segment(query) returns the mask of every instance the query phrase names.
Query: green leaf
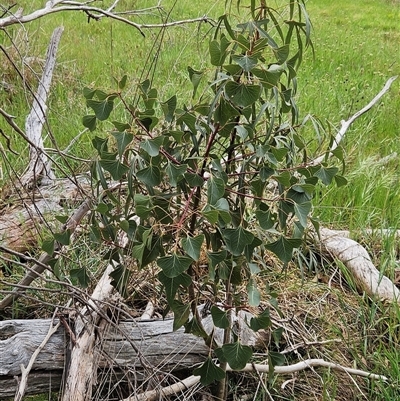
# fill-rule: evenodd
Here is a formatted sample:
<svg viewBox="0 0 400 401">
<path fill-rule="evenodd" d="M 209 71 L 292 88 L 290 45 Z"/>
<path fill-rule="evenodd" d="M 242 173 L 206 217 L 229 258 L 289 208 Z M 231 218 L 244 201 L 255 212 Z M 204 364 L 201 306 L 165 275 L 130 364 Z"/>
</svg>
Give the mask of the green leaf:
<svg viewBox="0 0 400 401">
<path fill-rule="evenodd" d="M 61 233 L 55 233 L 54 236 L 55 240 L 61 244 L 61 245 L 68 246 L 70 243 L 71 230 L 69 229 L 68 229 Z"/>
<path fill-rule="evenodd" d="M 335 175 L 334 177 L 337 187 L 339 187 L 347 185 L 348 183 L 347 179 L 344 177 L 339 175 Z"/>
<path fill-rule="evenodd" d="M 108 138 L 103 138 L 96 136 L 92 140 L 92 144 L 93 146 L 97 151 L 100 156 L 103 152 L 107 152 L 108 150 Z"/>
<path fill-rule="evenodd" d="M 88 286 L 90 282 L 90 278 L 86 270 L 86 268 L 80 268 L 78 269 L 72 269 L 70 272 L 70 276 L 72 280 L 77 280 L 81 287 L 82 286 L 84 288 L 88 287 Z"/>
<path fill-rule="evenodd" d="M 208 180 L 207 183 L 207 193 L 208 201 L 211 205 L 215 204 L 218 200 L 224 196 L 225 190 L 225 183 L 223 179 L 212 175 Z"/>
<path fill-rule="evenodd" d="M 192 68 L 193 67 L 188 66 L 187 68 L 191 82 L 192 82 L 193 88 L 192 98 L 194 98 L 196 94 L 198 86 L 204 74 L 204 71 L 197 71 Z"/>
<path fill-rule="evenodd" d="M 92 99 L 94 96 L 96 92 L 96 89 L 92 89 L 87 87 L 84 87 L 83 92 L 84 97 L 87 99 Z"/>
<path fill-rule="evenodd" d="M 116 289 L 117 289 L 121 296 L 125 298 L 127 295 L 127 288 L 129 280 L 131 273 L 129 269 L 122 265 L 118 265 L 109 275 L 112 280 L 111 281 L 111 285 Z"/>
<path fill-rule="evenodd" d="M 112 160 L 102 159 L 101 161 L 100 159 L 100 164 L 103 169 L 109 172 L 114 180 L 118 181 L 129 171 L 129 167 L 125 165 L 117 160 Z"/>
<path fill-rule="evenodd" d="M 177 165 L 173 163 L 169 162 L 166 168 L 166 171 L 169 177 L 170 184 L 174 187 L 178 185 L 177 184 L 183 177 L 187 170 L 187 164 Z"/>
<path fill-rule="evenodd" d="M 140 148 L 147 152 L 149 156 L 153 157 L 158 156 L 159 152 L 160 149 L 164 142 L 164 137 L 160 136 L 159 136 L 152 139 L 147 139 L 140 143 Z"/>
<path fill-rule="evenodd" d="M 225 86 L 225 93 L 227 98 L 235 105 L 239 107 L 245 108 L 255 103 L 258 99 L 260 95 L 261 91 L 261 87 L 258 85 L 251 85 L 237 82 L 233 81 L 229 81 Z"/>
<path fill-rule="evenodd" d="M 137 226 L 136 222 L 133 220 L 122 220 L 119 225 L 120 225 L 120 227 L 127 235 L 130 240 L 133 240 L 134 238 Z"/>
<path fill-rule="evenodd" d="M 125 75 L 120 79 L 122 80 L 118 81 L 118 86 L 119 90 L 123 90 L 125 88 L 127 80 L 127 75 Z"/>
<path fill-rule="evenodd" d="M 177 104 L 177 99 L 176 95 L 174 95 L 165 102 L 161 102 L 161 107 L 164 113 L 165 120 L 169 123 L 173 121 L 176 108 Z"/>
<path fill-rule="evenodd" d="M 97 119 L 95 115 L 87 115 L 83 117 L 82 120 L 83 125 L 91 131 L 93 131 L 96 129 Z"/>
<path fill-rule="evenodd" d="M 201 248 L 204 241 L 205 236 L 201 234 L 195 237 L 187 237 L 182 239 L 182 246 L 186 254 L 196 261 L 200 259 Z"/>
<path fill-rule="evenodd" d="M 201 187 L 204 183 L 204 179 L 200 176 L 197 174 L 189 173 L 185 173 L 184 176 L 189 186 L 193 188 L 194 187 Z"/>
<path fill-rule="evenodd" d="M 55 244 L 55 243 L 54 239 L 50 239 L 52 240 L 47 240 L 43 241 L 41 249 L 45 252 L 50 256 L 52 256 L 54 252 Z"/>
<path fill-rule="evenodd" d="M 248 300 L 250 305 L 255 307 L 259 306 L 261 298 L 261 296 L 260 292 L 257 287 L 255 280 L 251 279 L 250 279 L 247 285 Z"/>
<path fill-rule="evenodd" d="M 213 225 L 217 223 L 219 218 L 219 212 L 220 211 L 208 208 L 202 211 L 202 215 L 206 218 L 211 225 Z M 208 207 L 210 206 L 208 205 L 207 205 Z"/>
<path fill-rule="evenodd" d="M 314 176 L 319 178 L 325 185 L 329 185 L 332 181 L 332 180 L 339 170 L 337 167 L 332 167 L 324 168 L 326 167 L 321 167 L 314 175 Z"/>
<path fill-rule="evenodd" d="M 254 331 L 258 332 L 257 331 L 271 327 L 272 323 L 270 317 L 270 311 L 269 309 L 265 309 L 262 313 L 257 316 L 250 319 L 250 328 Z"/>
<path fill-rule="evenodd" d="M 235 256 L 241 255 L 243 253 L 245 246 L 251 244 L 253 240 L 254 236 L 251 232 L 246 230 L 241 226 L 234 229 L 227 229 L 221 230 L 221 233 L 225 242 L 227 250 Z"/>
<path fill-rule="evenodd" d="M 215 66 L 222 66 L 224 63 L 225 59 L 227 55 L 227 48 L 229 47 L 230 41 L 224 36 L 222 36 L 220 41 L 216 40 L 211 41 L 209 47 L 209 51 L 211 59 L 211 64 Z"/>
<path fill-rule="evenodd" d="M 233 370 L 239 370 L 243 369 L 250 360 L 253 354 L 251 347 L 243 345 L 238 341 L 234 343 L 225 344 L 221 347 L 224 356 L 226 360 L 230 366 Z"/>
<path fill-rule="evenodd" d="M 249 72 L 257 65 L 258 61 L 257 57 L 253 56 L 250 56 L 246 54 L 242 54 L 244 55 L 234 55 L 232 56 L 232 60 L 238 64 L 245 72 Z"/>
<path fill-rule="evenodd" d="M 269 230 L 273 228 L 275 223 L 275 219 L 276 219 L 275 213 L 269 210 L 264 210 L 258 209 L 256 212 L 256 217 L 258 220 L 261 228 L 265 230 Z"/>
<path fill-rule="evenodd" d="M 167 299 L 169 305 L 171 305 L 175 297 L 177 291 L 180 286 L 187 287 L 192 283 L 192 279 L 187 273 L 183 273 L 175 277 L 171 278 L 166 276 L 163 271 L 158 273 L 158 278 L 165 288 L 165 292 Z"/>
<path fill-rule="evenodd" d="M 207 252 L 207 257 L 211 268 L 215 268 L 218 264 L 226 260 L 227 256 L 227 251 L 225 250 L 221 250 L 223 251 L 215 252 Z"/>
<path fill-rule="evenodd" d="M 219 328 L 225 329 L 229 327 L 229 320 L 227 316 L 227 312 L 222 310 L 217 307 L 213 305 L 211 308 L 211 314 L 214 325 Z"/>
<path fill-rule="evenodd" d="M 292 259 L 293 250 L 301 246 L 302 240 L 300 239 L 289 239 L 281 235 L 278 240 L 272 243 L 265 244 L 265 247 L 277 255 L 282 262 L 287 263 Z"/>
<path fill-rule="evenodd" d="M 110 98 L 108 98 L 102 101 L 90 99 L 87 100 L 87 106 L 93 109 L 94 113 L 98 120 L 103 121 L 107 119 L 113 109 L 114 103 Z"/>
<path fill-rule="evenodd" d="M 136 175 L 139 180 L 145 184 L 151 187 L 155 187 L 159 185 L 160 184 L 162 179 L 161 177 L 161 173 L 158 167 L 156 166 L 151 165 L 137 172 Z"/>
<path fill-rule="evenodd" d="M 288 58 L 289 56 L 290 48 L 288 44 L 287 44 L 283 46 L 275 49 L 272 49 L 279 64 L 283 64 Z"/>
<path fill-rule="evenodd" d="M 220 381 L 225 378 L 225 372 L 212 361 L 211 357 L 208 357 L 206 361 L 199 367 L 193 370 L 193 375 L 200 376 L 200 381 L 203 386 L 207 386 L 216 381 Z"/>
<path fill-rule="evenodd" d="M 160 257 L 157 261 L 158 266 L 161 268 L 166 276 L 171 278 L 176 277 L 187 270 L 190 266 L 192 262 L 191 258 L 184 256 L 180 256 L 175 253 L 169 256 Z"/>
<path fill-rule="evenodd" d="M 283 365 L 285 362 L 285 357 L 281 353 L 272 351 L 269 351 L 268 354 L 269 362 L 273 367 Z"/>
<path fill-rule="evenodd" d="M 305 228 L 307 225 L 308 220 L 308 216 L 311 210 L 312 204 L 311 202 L 305 202 L 300 204 L 296 203 L 294 205 L 294 211 L 296 216 L 299 220 L 300 224 Z"/>
<path fill-rule="evenodd" d="M 188 320 L 190 315 L 191 305 L 192 304 L 188 303 L 184 304 L 176 300 L 175 299 L 172 303 L 171 308 L 174 313 L 173 331 L 177 330 L 185 324 Z"/>
<path fill-rule="evenodd" d="M 290 172 L 286 171 L 283 171 L 282 173 L 274 177 L 278 182 L 286 187 L 288 187 L 291 185 L 290 180 L 291 176 Z"/>
<path fill-rule="evenodd" d="M 134 137 L 135 136 L 131 133 L 127 132 L 113 132 L 112 134 L 115 139 L 117 143 L 118 154 L 120 158 L 121 158 L 126 148 L 132 141 Z"/>
</svg>

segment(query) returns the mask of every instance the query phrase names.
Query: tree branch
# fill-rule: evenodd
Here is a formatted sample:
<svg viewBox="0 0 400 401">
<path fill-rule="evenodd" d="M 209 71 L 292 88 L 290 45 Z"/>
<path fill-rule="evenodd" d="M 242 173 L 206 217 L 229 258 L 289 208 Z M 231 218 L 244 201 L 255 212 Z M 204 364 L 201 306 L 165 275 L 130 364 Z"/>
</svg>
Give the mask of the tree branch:
<svg viewBox="0 0 400 401">
<path fill-rule="evenodd" d="M 390 88 L 392 84 L 397 78 L 399 76 L 394 76 L 389 78 L 380 92 L 363 108 L 357 112 L 346 121 L 344 120 L 341 121 L 341 127 L 335 138 L 331 147 L 329 151 L 329 157 L 336 148 L 337 148 L 351 124 L 359 117 L 371 109 L 383 96 Z M 313 165 L 317 165 L 324 161 L 327 155 L 323 155 L 314 160 L 309 164 Z"/>
</svg>

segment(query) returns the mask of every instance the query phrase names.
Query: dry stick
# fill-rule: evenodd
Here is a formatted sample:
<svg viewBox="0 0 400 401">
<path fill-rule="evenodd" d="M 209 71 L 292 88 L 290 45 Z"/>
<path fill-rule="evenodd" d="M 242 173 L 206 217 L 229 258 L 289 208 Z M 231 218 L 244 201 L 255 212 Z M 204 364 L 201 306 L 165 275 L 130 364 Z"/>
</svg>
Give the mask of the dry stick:
<svg viewBox="0 0 400 401">
<path fill-rule="evenodd" d="M 400 303 L 400 291 L 390 279 L 377 270 L 365 248 L 352 239 L 345 238 L 340 231 L 339 234 L 335 231 L 324 228 L 320 228 L 319 233 L 319 238 L 315 233 L 315 240 L 318 241 L 319 239 L 322 247 L 333 256 L 341 261 L 348 268 L 355 280 L 358 288 L 366 292 L 369 296 Z"/>
<path fill-rule="evenodd" d="M 40 255 L 38 262 L 33 265 L 29 272 L 28 271 L 18 284 L 22 286 L 28 286 L 45 271 L 49 262 L 53 259 L 53 255 L 50 255 L 45 252 Z M 72 234 L 82 219 L 87 213 L 90 209 L 91 204 L 90 200 L 86 200 L 71 216 L 65 224 L 62 229 L 64 233 L 67 229 Z M 26 289 L 24 288 L 14 288 L 13 293 L 8 295 L 0 301 L 0 311 L 11 305 Z M 59 243 L 55 247 L 55 252 L 61 250 L 62 248 Z"/>
<path fill-rule="evenodd" d="M 60 322 L 53 326 L 54 316 L 53 317 L 48 332 L 42 342 L 32 355 L 26 368 L 21 364 L 21 379 L 19 383 L 19 387 L 15 396 L 14 401 L 20 401 L 23 399 L 26 389 L 29 374 L 37 357 L 42 350 L 50 339 L 52 335 L 56 333 L 60 325 Z"/>
<path fill-rule="evenodd" d="M 329 157 L 340 143 L 344 136 L 346 132 L 353 122 L 359 117 L 371 109 L 383 96 L 390 88 L 391 84 L 396 80 L 398 76 L 394 76 L 389 78 L 385 84 L 383 88 L 370 102 L 370 103 L 356 113 L 346 121 L 344 120 L 341 121 L 341 128 L 337 134 L 329 151 Z M 317 165 L 324 161 L 326 156 L 324 155 L 312 161 L 311 165 Z"/>
<path fill-rule="evenodd" d="M 55 177 L 51 170 L 51 163 L 44 151 L 44 144 L 42 136 L 42 130 L 46 120 L 47 102 L 47 97 L 50 90 L 53 72 L 55 67 L 57 50 L 61 37 L 63 31 L 63 27 L 59 27 L 54 30 L 47 50 L 46 61 L 41 79 L 40 79 L 37 91 L 34 97 L 30 113 L 26 119 L 25 128 L 26 134 L 34 145 L 30 147 L 30 160 L 27 168 L 20 181 L 24 187 L 32 185 L 39 176 L 43 176 L 47 181 L 51 182 Z"/>
<path fill-rule="evenodd" d="M 274 373 L 281 374 L 289 374 L 304 370 L 313 367 L 324 367 L 341 371 L 354 375 L 365 377 L 376 380 L 388 381 L 388 378 L 382 375 L 373 374 L 369 372 L 358 369 L 348 368 L 338 364 L 326 361 L 322 359 L 309 359 L 291 365 L 274 367 Z M 192 386 L 196 385 L 200 380 L 200 376 L 191 376 L 166 388 L 148 391 L 141 394 L 129 397 L 122 401 L 153 401 L 157 400 L 161 397 L 165 397 L 176 394 L 183 391 Z M 269 373 L 269 366 L 260 364 L 247 364 L 240 372 L 251 372 L 256 371 L 260 373 Z M 234 371 L 228 364 L 227 371 Z"/>
</svg>

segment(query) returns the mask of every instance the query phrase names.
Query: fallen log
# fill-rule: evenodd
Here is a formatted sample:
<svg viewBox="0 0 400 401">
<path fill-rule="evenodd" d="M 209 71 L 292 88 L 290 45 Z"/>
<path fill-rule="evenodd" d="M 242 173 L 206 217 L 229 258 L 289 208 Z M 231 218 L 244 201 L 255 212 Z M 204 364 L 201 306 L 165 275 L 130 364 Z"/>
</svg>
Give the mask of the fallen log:
<svg viewBox="0 0 400 401">
<path fill-rule="evenodd" d="M 147 366 L 158 372 L 171 372 L 189 369 L 201 362 L 207 357 L 209 350 L 202 339 L 184 332 L 183 328 L 173 333 L 173 318 L 162 320 L 150 320 L 124 321 L 116 325 L 110 324 L 97 340 L 92 352 L 94 358 L 98 355 L 99 375 L 113 367 L 129 367 L 131 371 L 145 372 L 141 361 L 145 360 Z M 4 400 L 15 395 L 21 373 L 21 365 L 27 366 L 33 353 L 39 346 L 47 334 L 53 319 L 39 319 L 35 320 L 12 320 L 0 322 L 0 353 L 1 357 L 0 372 L 0 399 Z M 55 334 L 53 334 L 35 360 L 27 380 L 26 394 L 37 394 L 49 391 L 59 391 L 67 355 L 66 350 L 66 338 L 68 334 L 64 326 L 60 326 Z M 54 323 L 59 322 L 55 318 Z"/>
</svg>

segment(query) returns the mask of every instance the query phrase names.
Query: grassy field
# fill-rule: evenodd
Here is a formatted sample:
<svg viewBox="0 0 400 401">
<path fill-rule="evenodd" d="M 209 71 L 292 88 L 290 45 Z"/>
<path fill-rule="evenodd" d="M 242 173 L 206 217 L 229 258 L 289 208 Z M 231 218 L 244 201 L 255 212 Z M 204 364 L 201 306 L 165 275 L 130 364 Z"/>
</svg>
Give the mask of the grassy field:
<svg viewBox="0 0 400 401">
<path fill-rule="evenodd" d="M 59 148 L 64 149 L 75 140 L 69 150 L 72 155 L 90 159 L 93 153 L 90 144 L 92 134 L 84 131 L 81 120 L 86 111 L 82 90 L 85 86 L 114 87 L 113 78 L 127 74 L 129 82 L 140 82 L 150 70 L 162 99 L 176 93 L 181 101 L 190 101 L 191 87 L 186 70 L 188 64 L 196 69 L 208 68 L 207 47 L 210 26 L 204 23 L 172 28 L 164 33 L 162 42 L 159 29 L 146 30 L 145 38 L 135 29 L 107 20 L 88 22 L 84 14 L 69 13 L 49 16 L 21 28 L 15 26 L 6 32 L 0 31 L 0 40 L 17 66 L 25 83 L 34 87 L 52 30 L 61 23 L 65 28 L 59 51 L 58 63 L 49 105 L 49 126 Z M 309 52 L 298 75 L 298 104 L 302 118 L 310 113 L 321 120 L 334 133 L 340 126 L 340 121 L 346 119 L 368 103 L 382 88 L 389 77 L 400 74 L 400 1 L 391 0 L 335 0 L 308 0 L 307 8 L 313 22 L 314 55 Z M 399 247 L 394 237 L 362 236 L 362 228 L 399 228 L 400 179 L 399 170 L 400 140 L 400 77 L 378 105 L 354 123 L 343 141 L 346 158 L 345 176 L 350 183 L 344 187 L 321 188 L 314 204 L 314 214 L 325 226 L 355 230 L 357 237 L 365 244 L 383 273 L 393 279 L 400 265 Z M 400 399 L 400 347 L 399 308 L 393 305 L 373 304 L 353 291 L 347 299 L 337 298 L 342 316 L 332 324 L 330 337 L 338 336 L 343 342 L 343 352 L 355 365 L 390 377 L 390 384 L 376 383 L 365 384 L 357 395 L 350 399 L 379 401 Z M 16 117 L 16 121 L 22 128 L 30 106 L 31 97 L 28 91 L 22 91 L 23 81 L 1 52 L 0 59 L 0 82 L 7 83 L 7 90 L 0 86 L 0 107 Z M 224 1 L 205 0 L 201 2 L 179 0 L 170 15 L 170 19 L 194 18 L 204 15 L 216 18 L 224 12 Z M 26 145 L 12 133 L 4 121 L 0 118 L 0 127 L 11 140 L 11 146 L 20 156 L 8 152 L 6 139 L 0 136 L 0 142 L 10 163 L 16 171 L 22 171 L 28 157 Z M 327 371 L 321 380 L 326 388 L 322 389 L 323 400 L 341 400 L 341 382 Z M 137 22 L 155 22 L 159 20 L 159 11 L 151 11 L 138 17 Z M 7 160 L 0 158 L 0 167 L 3 172 L 0 188 L 10 179 Z M 346 333 L 346 327 L 354 327 L 360 335 L 353 339 Z M 20 1 L 30 10 L 44 1 Z M 21 63 L 21 56 L 29 57 L 32 70 Z M 282 397 L 277 394 L 274 399 L 304 400 L 307 398 Z M 73 162 L 72 166 L 79 170 L 85 169 L 80 162 Z M 139 5 L 144 8 L 153 4 L 147 0 Z M 128 7 L 133 2 L 121 1 L 121 7 Z M 164 3 L 166 11 L 174 2 L 169 0 Z M 352 311 L 351 318 L 345 316 L 347 309 Z M 54 146 L 47 138 L 47 146 Z M 154 64 L 155 71 L 148 67 Z M 18 47 L 19 54 L 12 43 Z"/>
</svg>

